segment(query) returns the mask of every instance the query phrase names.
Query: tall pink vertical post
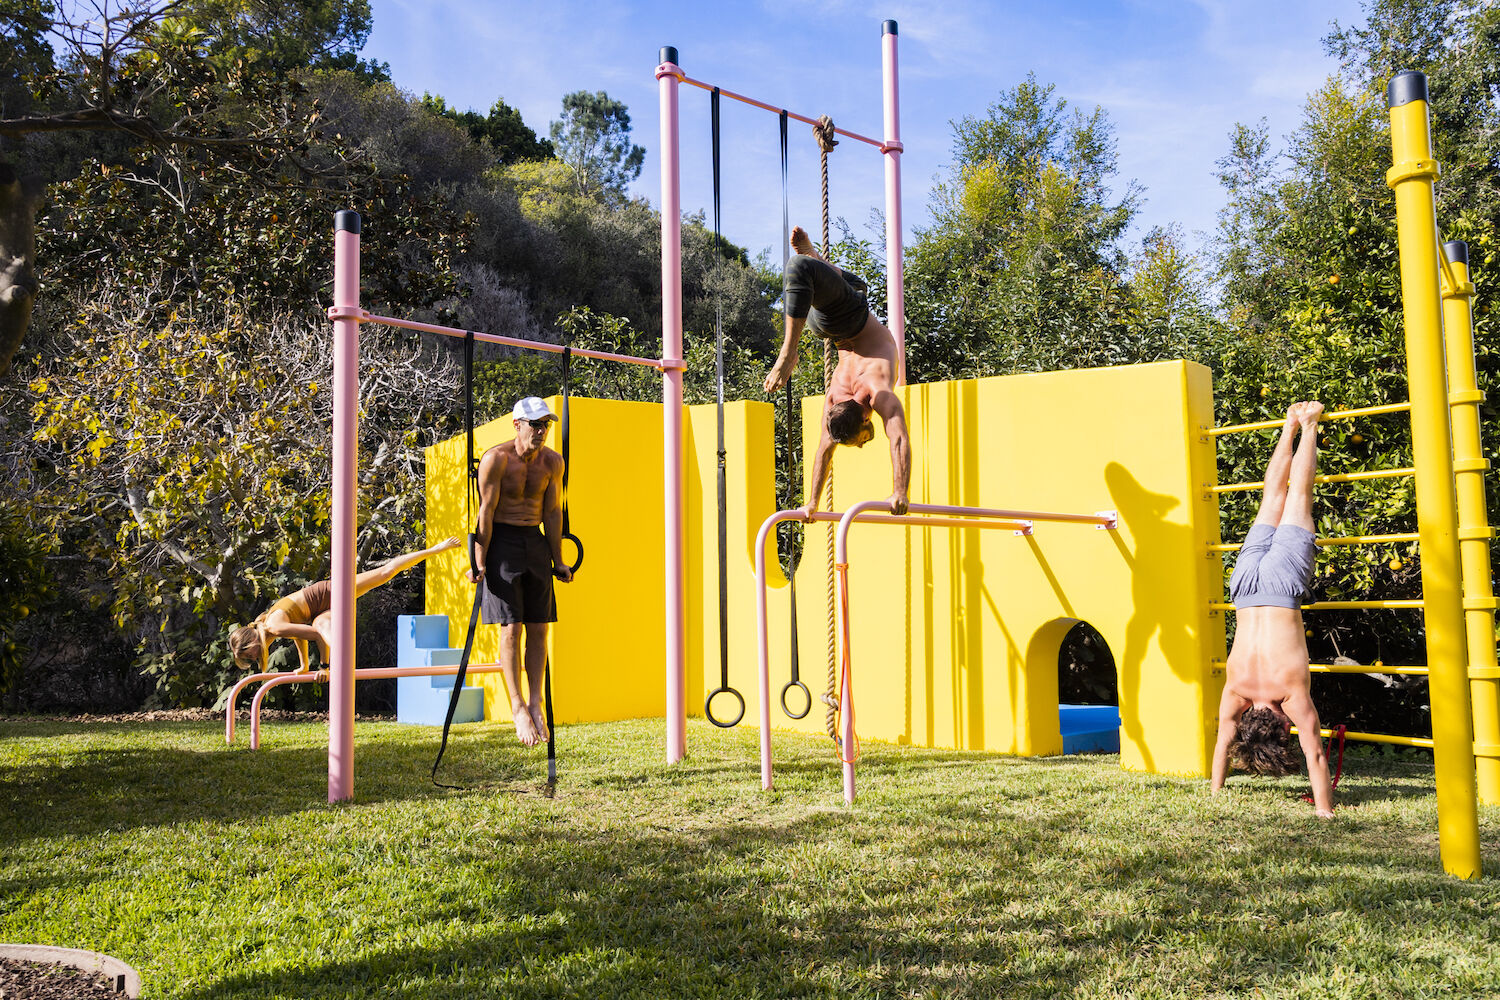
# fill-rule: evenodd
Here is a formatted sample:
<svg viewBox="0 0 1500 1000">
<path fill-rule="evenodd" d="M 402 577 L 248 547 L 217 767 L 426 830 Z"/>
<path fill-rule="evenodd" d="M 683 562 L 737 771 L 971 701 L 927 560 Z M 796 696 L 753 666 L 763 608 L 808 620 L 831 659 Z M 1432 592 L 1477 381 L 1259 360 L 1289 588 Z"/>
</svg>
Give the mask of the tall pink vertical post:
<svg viewBox="0 0 1500 1000">
<path fill-rule="evenodd" d="M 331 547 L 333 641 L 330 648 L 328 802 L 345 801 L 353 796 L 353 752 L 355 637 L 355 533 L 357 444 L 359 387 L 358 380 L 360 277 L 360 245 L 361 217 L 354 211 L 338 211 L 335 216 L 334 331 L 334 370 Z"/>
<path fill-rule="evenodd" d="M 881 149 L 885 156 L 886 197 L 885 202 L 888 293 L 888 325 L 896 341 L 900 369 L 897 376 L 897 385 L 906 383 L 905 351 L 904 288 L 900 157 L 903 149 L 900 138 L 897 48 L 898 29 L 896 20 L 885 20 L 882 24 L 884 137 Z"/>
<path fill-rule="evenodd" d="M 682 418 L 683 414 L 679 125 L 678 90 L 682 74 L 675 46 L 660 49 L 660 62 L 656 70 L 660 94 L 662 326 L 664 443 L 665 655 L 666 688 L 665 709 L 667 763 L 677 763 L 686 753 L 684 538 L 684 521 L 682 507 Z"/>
</svg>

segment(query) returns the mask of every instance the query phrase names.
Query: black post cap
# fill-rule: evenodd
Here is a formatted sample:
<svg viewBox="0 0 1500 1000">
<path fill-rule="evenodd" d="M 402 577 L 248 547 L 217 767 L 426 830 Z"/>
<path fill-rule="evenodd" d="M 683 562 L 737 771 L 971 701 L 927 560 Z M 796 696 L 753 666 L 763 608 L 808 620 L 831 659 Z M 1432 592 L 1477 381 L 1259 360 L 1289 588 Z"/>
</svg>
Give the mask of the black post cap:
<svg viewBox="0 0 1500 1000">
<path fill-rule="evenodd" d="M 882 35 L 898 35 L 898 29 L 897 21 L 892 19 L 883 20 L 882 27 Z"/>
<path fill-rule="evenodd" d="M 1458 240 L 1443 243 L 1444 256 L 1451 263 L 1459 263 L 1467 266 L 1469 262 L 1469 248 L 1466 242 Z"/>
<path fill-rule="evenodd" d="M 1392 109 L 1417 101 L 1428 102 L 1427 80 L 1425 75 L 1417 71 L 1408 70 L 1399 73 L 1391 78 L 1386 89 L 1387 109 Z"/>
<path fill-rule="evenodd" d="M 663 46 L 660 50 L 659 64 L 678 64 L 678 50 L 672 46 Z"/>
<path fill-rule="evenodd" d="M 334 229 L 336 232 L 343 231 L 358 235 L 361 231 L 361 218 L 358 212 L 350 210 L 342 210 L 335 213 Z"/>
</svg>

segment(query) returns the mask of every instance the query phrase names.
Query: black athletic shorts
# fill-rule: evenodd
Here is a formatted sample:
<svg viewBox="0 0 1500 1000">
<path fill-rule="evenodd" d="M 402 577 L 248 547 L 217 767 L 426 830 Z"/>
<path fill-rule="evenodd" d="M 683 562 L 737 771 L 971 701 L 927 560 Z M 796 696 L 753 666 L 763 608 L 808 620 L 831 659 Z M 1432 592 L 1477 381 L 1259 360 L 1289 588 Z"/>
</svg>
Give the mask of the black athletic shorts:
<svg viewBox="0 0 1500 1000">
<path fill-rule="evenodd" d="M 520 526 L 494 522 L 487 551 L 481 611 L 483 624 L 551 623 L 557 621 L 553 587 L 552 562 L 550 548 L 539 526 Z"/>
<path fill-rule="evenodd" d="M 869 315 L 866 293 L 867 285 L 857 275 L 829 264 L 818 258 L 797 254 L 789 258 L 785 267 L 783 293 L 788 317 L 806 319 L 806 329 L 823 338 L 838 341 L 854 337 L 862 331 Z"/>
</svg>

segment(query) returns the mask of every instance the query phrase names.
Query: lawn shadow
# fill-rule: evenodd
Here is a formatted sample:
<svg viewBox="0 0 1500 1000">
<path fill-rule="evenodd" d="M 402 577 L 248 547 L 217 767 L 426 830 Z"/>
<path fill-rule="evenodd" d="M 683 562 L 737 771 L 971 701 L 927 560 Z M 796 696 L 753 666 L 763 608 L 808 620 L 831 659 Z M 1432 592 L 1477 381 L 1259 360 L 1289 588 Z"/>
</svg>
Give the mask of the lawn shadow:
<svg viewBox="0 0 1500 1000">
<path fill-rule="evenodd" d="M 149 749 L 101 747 L 30 757 L 0 773 L 0 838 L 13 842 L 63 835 L 81 836 L 198 821 L 235 822 L 340 806 L 327 803 L 327 749 L 319 746 L 263 746 L 254 752 L 243 746 L 208 749 L 161 747 Z M 465 792 L 540 791 L 546 776 L 545 749 L 521 747 L 509 732 L 496 728 L 453 733 L 437 779 L 460 789 L 437 788 L 430 775 L 440 739 L 436 731 L 412 728 L 409 740 L 386 733 L 381 739 L 356 741 L 356 804 L 435 798 Z M 113 729 L 125 734 L 139 734 L 139 725 L 90 723 L 62 727 L 61 735 L 110 736 Z M 201 723 L 153 723 L 154 732 L 184 728 L 184 742 L 203 742 Z"/>
</svg>

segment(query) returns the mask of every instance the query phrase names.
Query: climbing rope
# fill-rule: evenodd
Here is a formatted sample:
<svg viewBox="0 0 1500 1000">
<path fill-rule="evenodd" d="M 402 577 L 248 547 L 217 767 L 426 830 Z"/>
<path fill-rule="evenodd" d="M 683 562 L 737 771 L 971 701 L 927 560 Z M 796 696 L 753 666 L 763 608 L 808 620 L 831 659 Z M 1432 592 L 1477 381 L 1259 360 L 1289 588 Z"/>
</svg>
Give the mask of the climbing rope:
<svg viewBox="0 0 1500 1000">
<path fill-rule="evenodd" d="M 827 688 L 821 698 L 826 707 L 825 727 L 830 739 L 838 740 L 838 716 L 839 708 L 837 643 L 836 639 L 835 548 L 834 532 L 830 526 L 826 533 L 826 562 L 827 658 Z M 831 117 L 823 114 L 812 129 L 820 150 L 822 226 L 822 253 L 826 260 L 831 249 L 828 155 L 838 143 Z M 823 343 L 823 368 L 825 393 L 830 386 L 837 356 L 831 342 L 825 339 Z M 830 511 L 834 509 L 833 473 L 831 467 L 827 474 L 823 507 Z"/>
</svg>

